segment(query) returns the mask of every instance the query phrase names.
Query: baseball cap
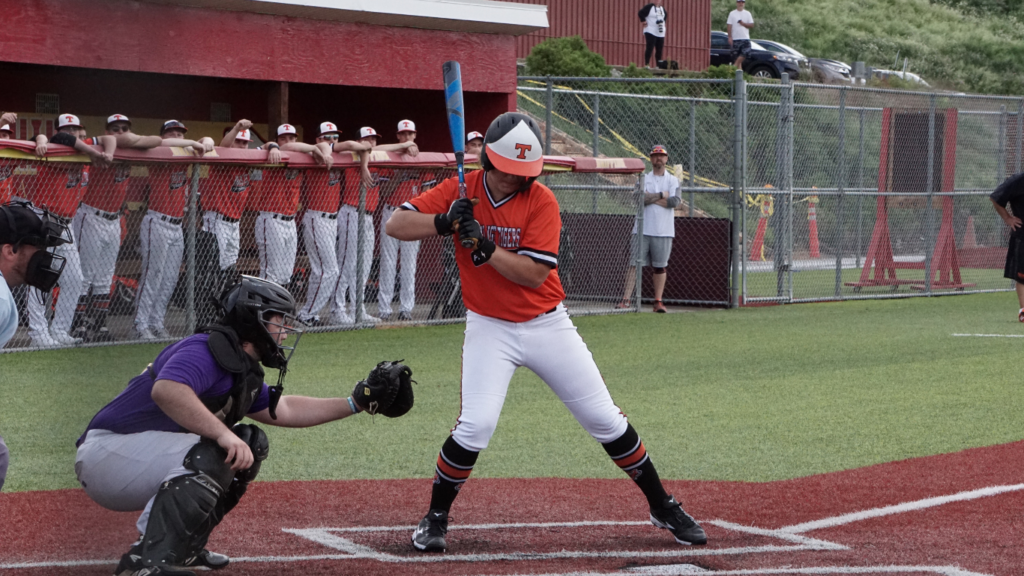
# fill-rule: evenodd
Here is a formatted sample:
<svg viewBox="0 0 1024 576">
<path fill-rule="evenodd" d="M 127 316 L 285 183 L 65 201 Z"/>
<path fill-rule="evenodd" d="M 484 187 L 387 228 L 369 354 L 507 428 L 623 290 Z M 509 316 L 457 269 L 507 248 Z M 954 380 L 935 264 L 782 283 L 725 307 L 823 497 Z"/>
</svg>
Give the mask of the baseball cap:
<svg viewBox="0 0 1024 576">
<path fill-rule="evenodd" d="M 366 127 L 360 128 L 360 139 L 365 138 L 371 136 L 377 137 L 378 135 L 375 130 L 371 127 Z"/>
<path fill-rule="evenodd" d="M 296 129 L 293 125 L 287 124 L 283 124 L 278 127 L 277 132 L 278 136 L 286 134 L 290 134 L 297 135 Z"/>
<path fill-rule="evenodd" d="M 476 139 L 483 139 L 484 137 L 482 133 L 475 131 L 471 131 L 467 136 L 467 142 L 469 142 Z"/>
<path fill-rule="evenodd" d="M 410 120 L 403 120 L 398 123 L 397 133 L 409 131 L 410 132 L 416 132 L 416 128 L 415 123 Z"/>
<path fill-rule="evenodd" d="M 0 131 L 7 131 L 12 133 L 12 135 L 14 131 L 9 124 L 5 124 L 1 126 L 0 127 Z"/>
<path fill-rule="evenodd" d="M 339 133 L 341 132 L 335 124 L 331 122 L 322 122 L 320 126 L 319 136 L 330 133 Z"/>
<path fill-rule="evenodd" d="M 68 114 L 63 114 L 58 117 L 58 129 L 69 126 L 79 127 L 83 127 L 78 117 L 74 115 Z"/>
<path fill-rule="evenodd" d="M 107 126 L 116 122 L 123 122 L 127 123 L 131 125 L 130 119 L 126 116 L 119 114 L 114 114 L 109 116 L 106 122 Z"/>
<path fill-rule="evenodd" d="M 160 133 L 161 135 L 167 131 L 171 129 L 180 129 L 183 133 L 187 132 L 187 128 L 182 122 L 175 120 L 167 120 L 162 126 Z"/>
<path fill-rule="evenodd" d="M 657 154 L 668 155 L 667 149 L 662 145 L 654 145 L 651 150 L 650 157 Z"/>
<path fill-rule="evenodd" d="M 237 140 L 243 140 L 248 142 L 252 140 L 249 129 L 245 129 L 238 132 L 235 138 Z"/>
</svg>

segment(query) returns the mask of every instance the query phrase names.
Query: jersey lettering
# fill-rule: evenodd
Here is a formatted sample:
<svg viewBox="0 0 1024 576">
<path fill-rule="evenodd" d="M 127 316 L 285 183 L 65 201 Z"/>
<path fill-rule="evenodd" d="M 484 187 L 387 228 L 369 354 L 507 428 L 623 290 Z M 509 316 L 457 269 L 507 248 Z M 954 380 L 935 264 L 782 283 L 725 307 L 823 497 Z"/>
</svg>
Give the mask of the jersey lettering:
<svg viewBox="0 0 1024 576">
<path fill-rule="evenodd" d="M 482 225 L 482 232 L 485 236 L 495 242 L 496 245 L 504 249 L 517 248 L 520 246 L 521 232 L 521 228 L 506 227 L 490 225 Z"/>
<path fill-rule="evenodd" d="M 328 186 L 331 187 L 336 186 L 340 184 L 342 180 L 343 173 L 341 170 L 333 169 L 329 172 Z"/>
<path fill-rule="evenodd" d="M 245 192 L 249 188 L 250 184 L 250 175 L 247 173 L 239 175 L 237 175 L 231 187 L 231 193 L 238 193 Z"/>
<path fill-rule="evenodd" d="M 299 177 L 300 177 L 301 173 L 298 169 L 287 169 L 285 174 L 286 180 L 294 180 Z"/>
<path fill-rule="evenodd" d="M 131 170 L 130 166 L 120 165 L 116 167 L 114 179 L 114 183 L 122 183 L 130 178 Z"/>
<path fill-rule="evenodd" d="M 170 190 L 176 190 L 184 186 L 187 179 L 185 171 L 181 170 L 172 173 L 171 175 L 169 187 Z"/>
<path fill-rule="evenodd" d="M 13 175 L 13 169 L 8 166 L 2 166 L 0 169 L 0 183 L 12 177 Z"/>
</svg>

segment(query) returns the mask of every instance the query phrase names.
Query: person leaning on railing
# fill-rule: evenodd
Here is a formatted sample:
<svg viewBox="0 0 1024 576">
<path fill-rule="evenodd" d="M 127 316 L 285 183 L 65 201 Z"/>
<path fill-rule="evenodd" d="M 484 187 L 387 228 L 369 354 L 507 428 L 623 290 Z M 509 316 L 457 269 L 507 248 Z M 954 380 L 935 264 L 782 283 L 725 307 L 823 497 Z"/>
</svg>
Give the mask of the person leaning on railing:
<svg viewBox="0 0 1024 576">
<path fill-rule="evenodd" d="M 69 226 L 85 193 L 89 181 L 90 169 L 109 167 L 116 149 L 116 139 L 107 135 L 88 138 L 84 127 L 76 115 L 62 114 L 56 118 L 57 132 L 49 142 L 70 147 L 90 157 L 93 166 L 72 162 L 47 163 L 37 166 L 33 185 L 29 189 L 29 198 L 37 207 L 50 211 L 62 225 Z M 47 320 L 43 294 L 36 290 L 31 291 L 26 303 L 29 319 L 29 333 L 34 347 L 48 347 L 79 344 L 81 340 L 70 335 L 84 280 L 77 242 L 72 230 L 70 243 L 58 247 L 56 251 L 68 261 L 60 281 L 61 297 L 57 299 L 52 321 Z M 103 150 L 99 151 L 93 146 L 101 146 Z"/>
</svg>

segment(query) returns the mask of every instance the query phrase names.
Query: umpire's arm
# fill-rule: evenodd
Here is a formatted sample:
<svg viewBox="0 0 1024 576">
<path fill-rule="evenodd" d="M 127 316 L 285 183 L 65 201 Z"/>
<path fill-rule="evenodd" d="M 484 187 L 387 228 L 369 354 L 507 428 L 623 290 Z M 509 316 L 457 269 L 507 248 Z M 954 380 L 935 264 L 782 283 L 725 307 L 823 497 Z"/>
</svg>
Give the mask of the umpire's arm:
<svg viewBox="0 0 1024 576">
<path fill-rule="evenodd" d="M 268 409 L 247 415 L 252 419 L 264 424 L 273 426 L 299 428 L 315 426 L 347 417 L 353 414 L 346 398 L 319 398 L 291 395 L 281 397 L 276 408 L 276 419 L 271 418 Z"/>
</svg>

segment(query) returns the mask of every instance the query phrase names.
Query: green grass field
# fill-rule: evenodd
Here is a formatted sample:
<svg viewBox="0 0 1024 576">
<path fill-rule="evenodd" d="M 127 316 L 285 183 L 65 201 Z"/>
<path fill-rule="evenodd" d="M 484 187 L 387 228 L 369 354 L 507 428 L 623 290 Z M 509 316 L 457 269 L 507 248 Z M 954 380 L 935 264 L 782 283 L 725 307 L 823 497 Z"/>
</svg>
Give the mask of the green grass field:
<svg viewBox="0 0 1024 576">
<path fill-rule="evenodd" d="M 1013 338 L 954 338 L 951 333 L 1024 334 L 1012 293 L 704 311 L 664 315 L 642 314 L 576 318 L 614 397 L 644 439 L 663 478 L 762 481 L 796 477 L 1024 439 L 1018 356 L 1023 341 Z M 417 402 L 411 414 L 397 420 L 365 415 L 307 430 L 271 429 L 271 453 L 260 480 L 410 478 L 431 477 L 437 452 L 457 417 L 462 325 L 314 334 L 303 337 L 285 388 L 291 394 L 345 396 L 378 360 L 404 358 L 415 371 Z M 96 411 L 121 390 L 131 376 L 138 374 L 160 349 L 158 345 L 129 346 L 0 355 L 0 430 L 11 450 L 11 465 L 5 491 L 76 488 L 73 443 Z M 620 473 L 538 378 L 522 369 L 513 380 L 498 431 L 477 464 L 474 477 L 620 477 Z"/>
</svg>

